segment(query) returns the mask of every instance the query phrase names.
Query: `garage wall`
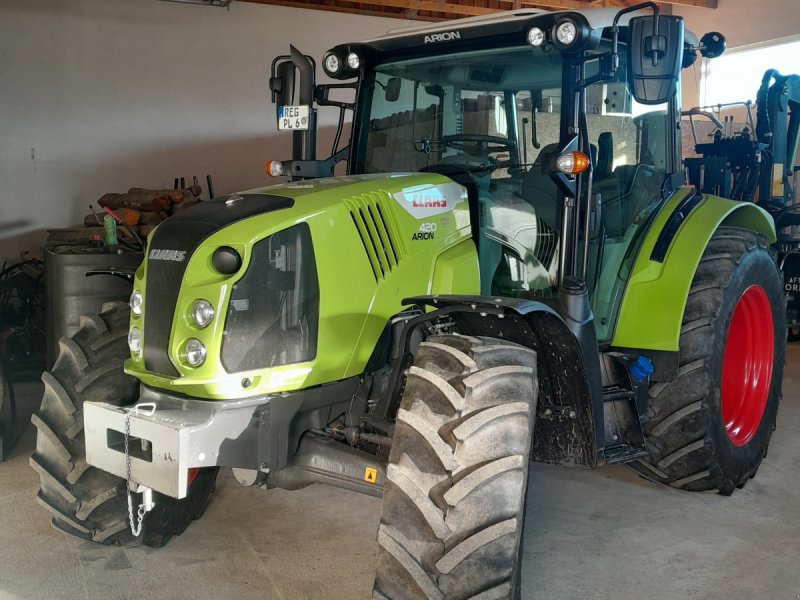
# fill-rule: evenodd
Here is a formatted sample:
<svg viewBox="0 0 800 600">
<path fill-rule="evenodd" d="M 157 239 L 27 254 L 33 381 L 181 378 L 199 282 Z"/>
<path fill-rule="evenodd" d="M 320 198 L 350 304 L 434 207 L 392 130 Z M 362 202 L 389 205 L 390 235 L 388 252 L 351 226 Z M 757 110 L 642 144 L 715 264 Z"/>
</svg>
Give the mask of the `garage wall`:
<svg viewBox="0 0 800 600">
<path fill-rule="evenodd" d="M 373 37 L 403 25 L 403 21 L 233 2 L 229 10 L 150 0 L 27 0 L 0 4 L 0 256 L 13 256 L 44 241 L 44 228 L 65 226 L 81 221 L 90 204 L 108 191 L 124 191 L 131 187 L 172 187 L 173 177 L 213 174 L 217 194 L 267 184 L 262 165 L 270 158 L 289 158 L 291 135 L 275 132 L 274 111 L 266 91 L 268 72 L 273 56 L 287 53 L 289 42 L 318 59 L 336 42 Z M 322 141 L 331 140 L 336 113 L 321 116 Z"/>
<path fill-rule="evenodd" d="M 686 22 L 686 27 L 700 37 L 709 31 L 719 31 L 726 37 L 729 49 L 737 47 L 800 34 L 800 3 L 796 0 L 770 0 L 766 2 L 754 2 L 750 0 L 718 0 L 718 8 L 714 10 L 685 6 L 673 5 L 673 14 L 683 16 Z M 699 84 L 701 65 L 699 59 L 695 67 L 684 71 L 682 80 L 683 88 L 684 107 L 696 106 L 699 102 Z M 753 95 L 756 90 L 751 90 L 748 95 Z M 800 60 L 798 60 L 798 71 L 800 71 Z M 770 66 L 766 64 L 764 70 Z"/>
</svg>

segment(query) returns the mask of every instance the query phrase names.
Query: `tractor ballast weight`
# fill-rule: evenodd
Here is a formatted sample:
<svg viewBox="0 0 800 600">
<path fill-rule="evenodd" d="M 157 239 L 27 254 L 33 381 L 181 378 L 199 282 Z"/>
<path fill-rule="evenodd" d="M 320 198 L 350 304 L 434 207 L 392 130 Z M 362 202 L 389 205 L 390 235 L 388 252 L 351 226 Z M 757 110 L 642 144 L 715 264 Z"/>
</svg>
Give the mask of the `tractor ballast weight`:
<svg viewBox="0 0 800 600">
<path fill-rule="evenodd" d="M 439 597 L 519 597 L 521 541 L 529 460 L 581 467 L 626 463 L 646 477 L 688 490 L 731 492 L 755 474 L 774 428 L 783 364 L 781 285 L 769 243 L 776 239 L 772 218 L 761 209 L 684 187 L 680 151 L 679 68 L 703 46 L 684 32 L 682 18 L 660 15 L 652 2 L 629 9 L 550 12 L 523 9 L 505 15 L 414 27 L 370 41 L 334 46 L 320 63 L 335 83 L 315 84 L 314 61 L 296 50 L 273 61 L 269 86 L 277 105 L 278 128 L 294 135 L 293 160 L 268 163 L 268 174 L 290 176 L 290 182 L 216 198 L 173 217 L 155 229 L 135 278 L 125 347 L 125 308 L 117 304 L 86 320 L 74 339 L 65 341 L 34 422 L 40 433 L 32 464 L 42 477 L 41 500 L 61 530 L 105 544 L 131 544 L 141 526 L 144 544 L 161 545 L 203 512 L 219 467 L 231 467 L 241 485 L 294 489 L 320 482 L 383 497 L 374 598 Z M 317 107 L 338 107 L 340 120 L 329 159 L 314 159 Z M 81 490 L 127 481 L 131 505 L 140 505 L 138 522 L 124 511 L 125 495 L 109 494 L 95 504 Z M 340 148 L 346 111 L 354 113 L 349 143 Z M 354 91 L 354 101 L 333 100 L 331 92 Z M 89 469 L 75 475 L 84 447 Z M 76 391 L 97 372 L 88 396 Z M 347 162 L 347 175 L 331 176 L 339 162 Z"/>
</svg>

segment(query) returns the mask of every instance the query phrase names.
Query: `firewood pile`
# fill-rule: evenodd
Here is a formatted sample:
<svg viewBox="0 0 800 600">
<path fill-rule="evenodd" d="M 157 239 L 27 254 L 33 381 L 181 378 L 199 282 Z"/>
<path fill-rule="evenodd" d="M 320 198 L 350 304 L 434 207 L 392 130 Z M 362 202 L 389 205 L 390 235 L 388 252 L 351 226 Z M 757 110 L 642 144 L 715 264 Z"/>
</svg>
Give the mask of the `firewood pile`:
<svg viewBox="0 0 800 600">
<path fill-rule="evenodd" d="M 48 230 L 47 245 L 93 244 L 103 245 L 105 237 L 104 218 L 110 215 L 116 223 L 116 233 L 119 244 L 124 247 L 141 248 L 143 241 L 157 225 L 172 215 L 194 206 L 200 202 L 201 187 L 197 183 L 182 189 L 155 190 L 132 187 L 125 193 L 106 193 L 96 202 L 100 209 L 95 209 L 93 204 L 88 205 L 91 212 L 84 217 L 82 226 Z"/>
</svg>

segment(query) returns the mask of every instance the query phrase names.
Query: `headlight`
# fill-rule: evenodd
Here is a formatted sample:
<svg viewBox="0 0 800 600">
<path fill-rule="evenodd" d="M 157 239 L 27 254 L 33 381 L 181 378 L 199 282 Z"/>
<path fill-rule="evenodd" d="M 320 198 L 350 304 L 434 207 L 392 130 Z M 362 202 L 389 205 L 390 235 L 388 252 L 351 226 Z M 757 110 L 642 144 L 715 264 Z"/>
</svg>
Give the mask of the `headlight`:
<svg viewBox="0 0 800 600">
<path fill-rule="evenodd" d="M 339 59 L 335 53 L 329 53 L 324 59 L 324 65 L 325 69 L 329 75 L 335 75 L 339 70 L 340 66 Z"/>
<path fill-rule="evenodd" d="M 194 338 L 190 338 L 186 343 L 184 349 L 184 356 L 187 364 L 192 367 L 199 367 L 205 361 L 207 353 L 206 347 L 198 340 Z"/>
<path fill-rule="evenodd" d="M 545 42 L 545 36 L 544 31 L 537 27 L 532 27 L 528 32 L 527 37 L 529 44 L 535 47 L 539 47 Z"/>
<path fill-rule="evenodd" d="M 130 308 L 133 314 L 139 317 L 142 313 L 143 297 L 141 292 L 135 289 L 131 294 L 129 302 Z"/>
<path fill-rule="evenodd" d="M 354 52 L 348 53 L 347 60 L 348 65 L 351 69 L 355 70 L 359 69 L 360 65 L 360 58 L 358 54 Z"/>
<path fill-rule="evenodd" d="M 141 356 L 141 331 L 138 327 L 133 327 L 129 330 L 128 339 L 128 344 L 131 354 L 138 358 L 142 357 Z"/>
<path fill-rule="evenodd" d="M 556 30 L 556 38 L 562 45 L 567 46 L 571 45 L 575 40 L 577 36 L 577 27 L 573 21 L 566 20 L 559 25 Z"/>
<path fill-rule="evenodd" d="M 195 302 L 192 308 L 192 319 L 197 326 L 204 329 L 213 320 L 215 313 L 214 309 L 210 302 L 201 299 Z"/>
</svg>

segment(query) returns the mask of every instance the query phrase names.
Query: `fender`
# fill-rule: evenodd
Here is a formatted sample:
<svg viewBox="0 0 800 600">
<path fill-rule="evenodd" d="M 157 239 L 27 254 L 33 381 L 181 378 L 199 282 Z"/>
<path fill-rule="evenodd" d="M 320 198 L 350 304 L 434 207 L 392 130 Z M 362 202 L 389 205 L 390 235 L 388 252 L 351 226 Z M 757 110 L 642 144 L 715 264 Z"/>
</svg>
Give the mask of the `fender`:
<svg viewBox="0 0 800 600">
<path fill-rule="evenodd" d="M 464 331 L 471 335 L 501 338 L 530 348 L 537 352 L 538 376 L 538 395 L 532 459 L 546 463 L 593 468 L 597 465 L 598 451 L 604 444 L 603 405 L 593 323 L 586 298 L 586 319 L 576 320 L 569 316 L 565 319 L 558 309 L 541 302 L 523 299 L 470 296 L 441 295 L 407 298 L 402 302 L 436 309 L 416 318 L 413 325 L 447 315 Z M 582 346 L 593 344 L 590 352 Z"/>
<path fill-rule="evenodd" d="M 685 195 L 684 188 L 669 199 L 648 233 L 632 270 L 621 305 L 614 334 L 611 343 L 612 347 L 672 352 L 679 351 L 679 339 L 684 310 L 693 278 L 703 253 L 712 236 L 720 226 L 738 227 L 763 234 L 772 245 L 777 238 L 773 219 L 765 210 L 751 203 L 735 201 L 709 195 Z"/>
</svg>

